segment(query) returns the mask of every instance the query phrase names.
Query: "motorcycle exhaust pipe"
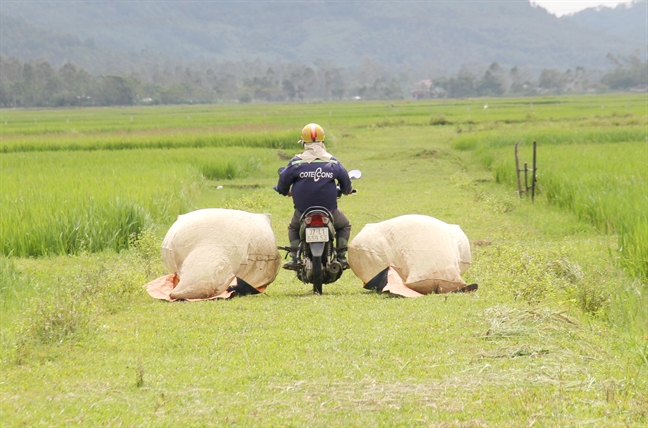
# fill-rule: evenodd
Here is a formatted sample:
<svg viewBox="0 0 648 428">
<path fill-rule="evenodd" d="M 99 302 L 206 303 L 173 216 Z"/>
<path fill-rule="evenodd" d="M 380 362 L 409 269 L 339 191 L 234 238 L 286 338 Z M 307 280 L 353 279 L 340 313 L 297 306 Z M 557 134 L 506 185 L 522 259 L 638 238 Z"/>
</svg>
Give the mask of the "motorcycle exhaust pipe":
<svg viewBox="0 0 648 428">
<path fill-rule="evenodd" d="M 341 264 L 337 261 L 333 261 L 328 265 L 327 270 L 329 272 L 330 276 L 335 278 L 342 270 L 342 268 Z"/>
</svg>

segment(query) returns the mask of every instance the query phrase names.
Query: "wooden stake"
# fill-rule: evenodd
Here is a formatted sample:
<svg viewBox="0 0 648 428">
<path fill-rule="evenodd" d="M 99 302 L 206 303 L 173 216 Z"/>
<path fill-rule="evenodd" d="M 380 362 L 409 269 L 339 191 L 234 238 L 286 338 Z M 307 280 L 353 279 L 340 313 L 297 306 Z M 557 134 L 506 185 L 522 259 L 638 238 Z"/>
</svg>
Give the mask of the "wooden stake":
<svg viewBox="0 0 648 428">
<path fill-rule="evenodd" d="M 532 184 L 531 188 L 532 192 L 531 194 L 532 198 L 532 203 L 534 200 L 535 191 L 536 177 L 536 168 L 537 170 L 536 163 L 536 150 L 537 144 L 535 140 L 533 142 L 533 159 L 532 180 Z"/>
<path fill-rule="evenodd" d="M 528 193 L 529 188 L 528 179 L 528 165 L 526 161 L 524 164 L 524 173 L 525 191 L 525 195 L 529 194 Z"/>
<path fill-rule="evenodd" d="M 517 176 L 518 192 L 520 199 L 522 196 L 521 181 L 519 163 L 518 150 L 518 146 L 519 142 L 515 142 L 515 163 Z"/>
</svg>

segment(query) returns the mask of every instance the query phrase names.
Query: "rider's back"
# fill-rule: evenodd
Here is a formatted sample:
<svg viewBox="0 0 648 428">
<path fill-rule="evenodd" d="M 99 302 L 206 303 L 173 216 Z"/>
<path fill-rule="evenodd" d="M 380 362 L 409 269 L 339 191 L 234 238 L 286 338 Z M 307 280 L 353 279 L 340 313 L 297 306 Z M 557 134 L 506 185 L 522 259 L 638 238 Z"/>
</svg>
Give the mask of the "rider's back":
<svg viewBox="0 0 648 428">
<path fill-rule="evenodd" d="M 342 193 L 348 193 L 351 189 L 351 184 L 346 170 L 334 156 L 329 161 L 317 160 L 307 163 L 296 155 L 280 175 L 277 191 L 285 195 L 292 184 L 292 193 L 295 209 L 301 212 L 313 206 L 323 206 L 332 211 L 337 208 L 337 198 L 338 194 L 336 180 L 340 182 Z"/>
</svg>

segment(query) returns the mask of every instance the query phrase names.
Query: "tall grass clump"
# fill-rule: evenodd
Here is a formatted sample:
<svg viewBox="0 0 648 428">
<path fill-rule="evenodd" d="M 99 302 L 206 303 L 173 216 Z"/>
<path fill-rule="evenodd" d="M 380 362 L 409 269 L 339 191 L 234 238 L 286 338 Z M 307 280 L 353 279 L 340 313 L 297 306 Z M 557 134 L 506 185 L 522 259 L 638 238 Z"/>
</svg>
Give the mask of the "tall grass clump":
<svg viewBox="0 0 648 428">
<path fill-rule="evenodd" d="M 4 302 L 7 295 L 14 287 L 14 283 L 17 282 L 18 277 L 18 273 L 12 260 L 5 256 L 0 256 L 0 296 Z"/>
<path fill-rule="evenodd" d="M 10 311 L 14 311 L 17 307 L 21 306 L 21 301 L 32 291 L 29 279 L 19 272 L 12 258 L 0 255 L 0 326 L 7 324 L 7 317 Z"/>
<path fill-rule="evenodd" d="M 480 250 L 473 267 L 476 273 L 473 280 L 486 286 L 487 293 L 495 293 L 503 300 L 510 299 L 532 305 L 547 304 L 576 305 L 582 312 L 595 315 L 604 312 L 609 302 L 609 290 L 588 278 L 581 267 L 567 256 L 567 248 L 558 248 L 549 251 L 545 248 L 535 248 L 518 244 L 490 246 Z"/>
<path fill-rule="evenodd" d="M 230 180 L 247 176 L 260 170 L 263 162 L 259 159 L 252 157 L 246 160 L 237 159 L 218 158 L 210 160 L 204 160 L 201 166 L 201 172 L 204 177 L 209 180 L 220 180 L 225 179 Z"/>
<path fill-rule="evenodd" d="M 619 244 L 619 249 L 623 256 L 621 260 L 622 266 L 628 271 L 641 278 L 643 282 L 648 283 L 648 213 L 644 211 L 639 214 L 638 219 L 622 218 L 619 222 L 618 228 Z"/>
<path fill-rule="evenodd" d="M 17 153 L 0 155 L 1 176 L 0 185 L 0 253 L 16 256 L 38 256 L 50 254 L 74 254 L 112 249 L 118 251 L 129 247 L 130 239 L 157 221 L 167 222 L 189 209 L 193 197 L 212 161 L 226 166 L 224 170 L 213 174 L 225 178 L 229 175 L 239 177 L 256 171 L 270 154 L 256 149 L 184 149 L 180 150 L 158 150 L 34 153 Z"/>
<path fill-rule="evenodd" d="M 648 310 L 648 287 L 638 279 L 633 282 L 629 282 L 611 294 L 611 309 L 608 313 L 608 321 L 613 325 L 621 329 L 630 339 L 630 343 L 626 352 L 629 354 L 637 354 L 641 365 L 648 369 Z"/>
<path fill-rule="evenodd" d="M 49 358 L 53 347 L 77 341 L 95 333 L 99 329 L 97 318 L 104 314 L 115 314 L 128 308 L 142 292 L 142 284 L 166 272 L 159 255 L 161 240 L 156 230 L 152 228 L 143 231 L 136 240 L 133 236 L 130 250 L 119 255 L 107 253 L 98 255 L 87 254 L 72 259 L 77 269 L 70 269 L 63 276 L 42 278 L 43 283 L 39 289 L 29 290 L 28 280 L 20 275 L 9 259 L 0 257 L 0 273 L 5 273 L 9 265 L 12 281 L 3 292 L 15 294 L 16 298 L 1 302 L 3 310 L 0 314 L 2 341 L 0 350 L 17 364 L 23 364 L 34 358 Z"/>
</svg>

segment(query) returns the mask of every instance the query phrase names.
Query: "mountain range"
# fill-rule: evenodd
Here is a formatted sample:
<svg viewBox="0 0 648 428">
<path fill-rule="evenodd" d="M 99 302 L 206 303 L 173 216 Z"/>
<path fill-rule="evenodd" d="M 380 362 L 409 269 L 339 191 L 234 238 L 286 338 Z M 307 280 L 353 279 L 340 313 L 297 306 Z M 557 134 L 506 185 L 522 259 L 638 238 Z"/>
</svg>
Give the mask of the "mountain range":
<svg viewBox="0 0 648 428">
<path fill-rule="evenodd" d="M 622 5 L 614 9 L 586 10 L 575 15 L 558 18 L 524 0 L 488 1 L 456 0 L 451 1 L 338 1 L 334 0 L 288 1 L 235 0 L 231 1 L 169 1 L 71 0 L 15 1 L 3 0 L 0 15 L 0 55 L 26 60 L 43 59 L 54 65 L 72 62 L 94 73 L 118 72 L 148 64 L 169 62 L 188 63 L 253 61 L 314 63 L 318 60 L 331 62 L 344 67 L 357 67 L 367 58 L 383 67 L 453 71 L 466 64 L 495 62 L 507 66 L 525 66 L 537 73 L 544 68 L 568 69 L 580 66 L 588 68 L 605 68 L 611 65 L 606 58 L 606 54 L 645 56 L 647 40 L 646 1 L 636 1 L 630 9 Z"/>
</svg>

